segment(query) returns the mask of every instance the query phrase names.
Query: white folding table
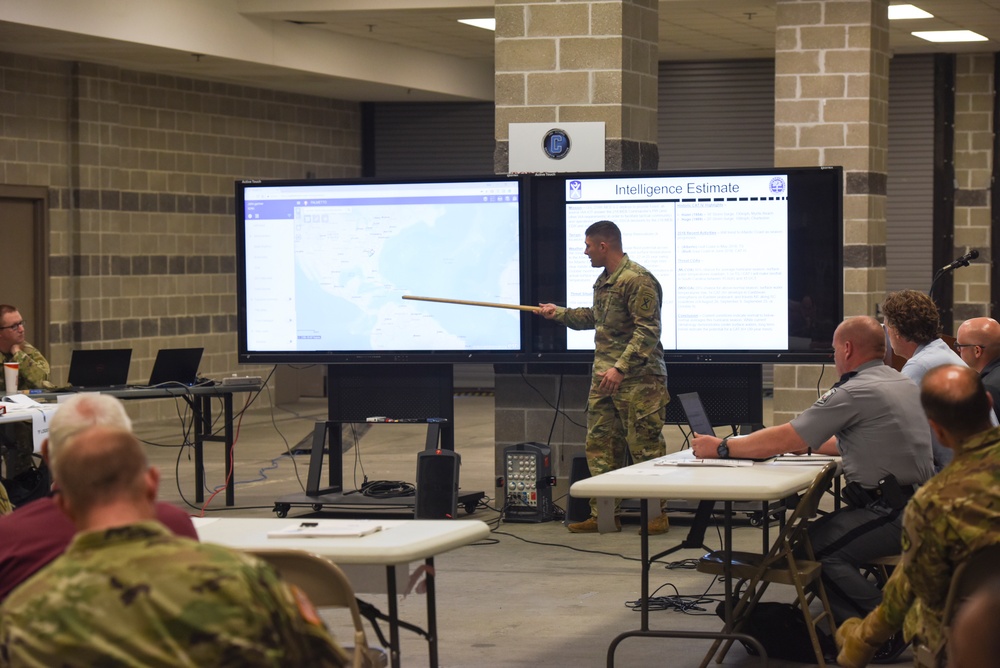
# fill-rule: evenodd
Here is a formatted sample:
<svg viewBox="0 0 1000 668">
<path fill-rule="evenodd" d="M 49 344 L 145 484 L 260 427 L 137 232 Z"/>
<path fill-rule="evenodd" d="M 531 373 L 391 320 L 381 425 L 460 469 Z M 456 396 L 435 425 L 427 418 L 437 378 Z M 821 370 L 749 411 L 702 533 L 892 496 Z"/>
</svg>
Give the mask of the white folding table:
<svg viewBox="0 0 1000 668">
<path fill-rule="evenodd" d="M 302 550 L 324 556 L 345 569 L 355 588 L 359 590 L 350 567 L 354 565 L 373 565 L 385 568 L 386 590 L 388 595 L 391 663 L 394 668 L 400 665 L 399 621 L 397 599 L 397 567 L 402 567 L 405 575 L 409 563 L 421 560 L 431 569 L 426 575 L 427 589 L 427 635 L 431 668 L 438 667 L 438 645 L 433 564 L 434 556 L 472 543 L 489 536 L 489 528 L 484 522 L 476 520 L 362 520 L 383 527 L 380 531 L 362 536 L 340 537 L 293 537 L 269 538 L 267 534 L 310 520 L 306 518 L 194 518 L 200 540 L 242 550 L 252 550 L 274 548 Z M 357 525 L 361 520 L 341 520 L 346 524 Z M 338 522 L 324 519 L 324 523 Z"/>
<path fill-rule="evenodd" d="M 616 470 L 576 482 L 570 488 L 571 497 L 598 498 L 599 515 L 611 511 L 615 498 L 640 498 L 641 556 L 641 629 L 622 633 L 614 639 L 608 649 L 607 666 L 613 666 L 616 647 L 628 637 L 733 638 L 749 642 L 757 647 L 763 658 L 767 656 L 757 640 L 744 634 L 671 630 L 649 630 L 649 572 L 651 562 L 663 555 L 650 556 L 647 529 L 649 499 L 679 499 L 724 502 L 724 522 L 723 545 L 727 570 L 725 577 L 725 598 L 726 620 L 732 620 L 732 585 L 728 570 L 732 549 L 732 518 L 734 502 L 771 501 L 782 499 L 808 488 L 820 470 L 816 465 L 778 465 L 768 462 L 732 467 L 705 465 L 663 465 L 665 461 L 690 460 L 690 453 L 680 453 Z"/>
</svg>

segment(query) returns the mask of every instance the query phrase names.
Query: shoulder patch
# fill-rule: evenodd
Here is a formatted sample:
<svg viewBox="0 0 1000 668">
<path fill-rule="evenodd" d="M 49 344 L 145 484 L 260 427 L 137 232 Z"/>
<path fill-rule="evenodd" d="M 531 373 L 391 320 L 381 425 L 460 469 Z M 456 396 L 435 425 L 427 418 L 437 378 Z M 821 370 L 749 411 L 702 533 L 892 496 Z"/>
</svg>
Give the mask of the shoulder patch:
<svg viewBox="0 0 1000 668">
<path fill-rule="evenodd" d="M 837 392 L 838 388 L 834 387 L 826 392 L 816 401 L 814 405 L 822 406 Z"/>
<path fill-rule="evenodd" d="M 638 291 L 635 302 L 637 313 L 644 316 L 651 316 L 655 314 L 657 302 L 656 294 L 652 287 L 644 286 Z"/>
</svg>

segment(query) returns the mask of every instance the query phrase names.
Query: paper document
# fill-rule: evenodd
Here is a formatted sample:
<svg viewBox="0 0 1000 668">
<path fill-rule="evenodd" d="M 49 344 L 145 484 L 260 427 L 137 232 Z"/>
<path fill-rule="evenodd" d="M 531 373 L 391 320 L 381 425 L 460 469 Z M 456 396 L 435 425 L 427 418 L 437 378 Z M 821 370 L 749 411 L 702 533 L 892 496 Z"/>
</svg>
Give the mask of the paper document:
<svg viewBox="0 0 1000 668">
<path fill-rule="evenodd" d="M 368 535 L 382 530 L 381 524 L 365 521 L 319 520 L 303 520 L 279 530 L 272 531 L 267 534 L 269 538 L 335 537 L 358 537 Z"/>
<path fill-rule="evenodd" d="M 838 461 L 839 457 L 831 455 L 814 454 L 808 455 L 794 455 L 786 454 L 775 458 L 771 463 L 775 465 L 782 465 L 805 466 L 811 465 L 816 466 L 822 466 L 830 462 Z"/>
<path fill-rule="evenodd" d="M 734 459 L 730 458 L 724 459 L 695 459 L 661 459 L 654 462 L 654 466 L 706 466 L 729 467 L 737 467 L 750 466 L 754 465 L 754 461 L 745 459 Z"/>
</svg>

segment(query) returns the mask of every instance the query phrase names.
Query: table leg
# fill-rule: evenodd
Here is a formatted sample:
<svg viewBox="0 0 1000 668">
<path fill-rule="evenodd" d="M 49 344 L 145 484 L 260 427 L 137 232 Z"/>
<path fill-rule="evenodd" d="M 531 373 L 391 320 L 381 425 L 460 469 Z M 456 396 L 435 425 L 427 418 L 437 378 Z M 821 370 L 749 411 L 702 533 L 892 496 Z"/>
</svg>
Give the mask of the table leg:
<svg viewBox="0 0 1000 668">
<path fill-rule="evenodd" d="M 437 668 L 438 664 L 438 640 L 436 618 L 436 603 L 435 580 L 434 562 L 433 557 L 428 557 L 425 561 L 427 568 L 426 575 L 427 617 L 429 652 L 429 662 L 430 668 Z"/>
<path fill-rule="evenodd" d="M 401 662 L 400 655 L 401 651 L 400 642 L 398 609 L 396 583 L 396 568 L 393 564 L 387 567 L 387 586 L 390 633 L 390 665 L 394 668 L 400 668 Z"/>
<path fill-rule="evenodd" d="M 233 451 L 234 443 L 234 435 L 233 394 L 226 394 L 223 396 L 224 406 L 225 470 L 226 472 L 226 492 L 225 497 L 227 506 L 233 506 L 235 502 L 234 491 L 235 480 Z M 211 402 L 211 395 L 206 395 L 205 400 Z"/>
</svg>

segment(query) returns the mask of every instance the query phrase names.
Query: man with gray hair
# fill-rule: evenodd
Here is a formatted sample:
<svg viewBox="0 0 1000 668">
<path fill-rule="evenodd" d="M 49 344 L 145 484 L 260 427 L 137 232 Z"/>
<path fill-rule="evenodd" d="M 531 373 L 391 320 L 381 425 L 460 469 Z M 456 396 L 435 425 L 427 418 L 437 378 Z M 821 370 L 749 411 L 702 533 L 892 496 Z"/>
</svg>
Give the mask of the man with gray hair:
<svg viewBox="0 0 1000 668">
<path fill-rule="evenodd" d="M 0 516 L 0 557 L 0 603 L 18 585 L 64 552 L 76 532 L 72 522 L 61 512 L 51 495 L 20 507 L 12 514 Z M 104 426 L 127 431 L 131 429 L 131 421 L 121 401 L 111 396 L 92 393 L 73 395 L 61 405 L 51 420 L 48 438 L 42 445 L 42 454 L 51 466 L 74 436 L 91 427 Z M 178 535 L 197 539 L 197 534 L 187 513 L 169 504 L 156 503 L 156 518 Z"/>
<path fill-rule="evenodd" d="M 149 466 L 142 444 L 130 433 L 97 425 L 76 434 L 54 451 L 53 474 L 60 491 L 55 501 L 79 530 L 64 554 L 20 585 L 0 606 L 0 663 L 15 668 L 31 666 L 163 665 L 272 667 L 294 665 L 336 668 L 349 664 L 345 652 L 335 643 L 304 592 L 282 582 L 272 568 L 256 557 L 228 548 L 175 536 L 155 518 L 155 502 L 159 485 L 159 470 Z"/>
</svg>

